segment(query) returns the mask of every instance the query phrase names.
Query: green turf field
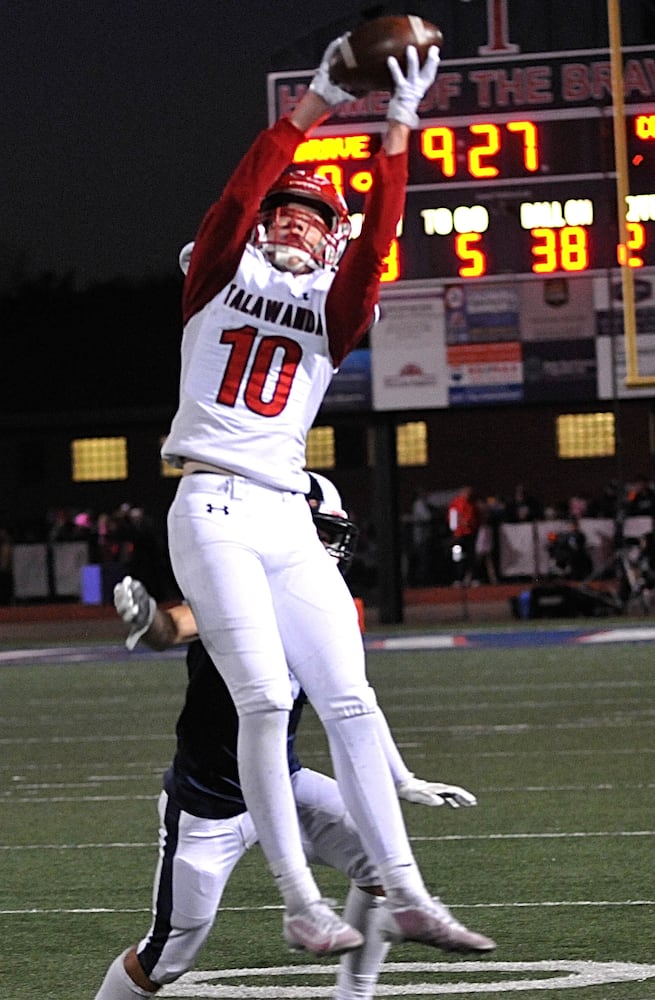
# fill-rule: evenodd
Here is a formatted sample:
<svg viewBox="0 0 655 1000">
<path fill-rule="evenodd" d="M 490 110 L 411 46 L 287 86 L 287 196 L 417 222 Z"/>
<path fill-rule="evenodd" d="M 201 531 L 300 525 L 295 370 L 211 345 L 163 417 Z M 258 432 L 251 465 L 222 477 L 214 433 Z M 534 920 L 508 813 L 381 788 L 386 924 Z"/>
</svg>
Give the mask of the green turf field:
<svg viewBox="0 0 655 1000">
<path fill-rule="evenodd" d="M 426 880 L 464 922 L 496 938 L 499 950 L 481 962 L 409 944 L 393 948 L 377 994 L 409 997 L 519 993 L 526 1000 L 653 1000 L 655 993 L 655 834 L 654 797 L 655 657 L 649 642 L 369 653 L 369 672 L 406 760 L 419 776 L 461 784 L 479 794 L 478 808 L 460 810 L 404 805 L 408 826 Z M 123 657 L 46 664 L 26 655 L 20 664 L 0 664 L 0 867 L 0 1000 L 80 1000 L 92 998 L 112 957 L 146 931 L 156 850 L 156 802 L 161 775 L 172 754 L 174 722 L 184 687 L 182 660 L 127 654 Z M 158 995 L 169 997 L 313 998 L 330 996 L 334 962 L 292 957 L 282 944 L 279 900 L 256 847 L 237 870 L 224 899 L 225 907 L 191 982 L 172 985 Z M 329 771 L 324 736 L 310 709 L 300 730 L 299 750 L 306 764 Z M 317 877 L 325 894 L 343 903 L 346 888 L 342 877 L 321 869 Z"/>
</svg>

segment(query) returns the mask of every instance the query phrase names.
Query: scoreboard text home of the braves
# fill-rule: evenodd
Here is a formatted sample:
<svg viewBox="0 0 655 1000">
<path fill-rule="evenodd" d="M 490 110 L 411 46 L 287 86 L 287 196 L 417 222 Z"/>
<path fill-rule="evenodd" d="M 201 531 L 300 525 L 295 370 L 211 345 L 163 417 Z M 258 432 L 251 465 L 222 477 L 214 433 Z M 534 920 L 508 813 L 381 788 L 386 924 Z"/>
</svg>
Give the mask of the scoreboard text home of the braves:
<svg viewBox="0 0 655 1000">
<path fill-rule="evenodd" d="M 419 108 L 420 126 L 411 134 L 409 179 L 404 218 L 386 264 L 385 281 L 432 279 L 469 281 L 506 276 L 599 274 L 625 263 L 635 268 L 655 265 L 655 48 L 642 46 L 623 49 L 624 121 L 628 159 L 627 241 L 619 245 L 610 60 L 608 50 L 567 51 L 443 61 L 437 79 Z M 370 161 L 381 140 L 389 94 L 378 91 L 343 106 L 299 147 L 294 162 L 328 176 L 347 198 L 356 233 L 365 194 L 371 184 Z M 311 72 L 269 74 L 269 119 L 291 111 L 306 89 Z"/>
</svg>

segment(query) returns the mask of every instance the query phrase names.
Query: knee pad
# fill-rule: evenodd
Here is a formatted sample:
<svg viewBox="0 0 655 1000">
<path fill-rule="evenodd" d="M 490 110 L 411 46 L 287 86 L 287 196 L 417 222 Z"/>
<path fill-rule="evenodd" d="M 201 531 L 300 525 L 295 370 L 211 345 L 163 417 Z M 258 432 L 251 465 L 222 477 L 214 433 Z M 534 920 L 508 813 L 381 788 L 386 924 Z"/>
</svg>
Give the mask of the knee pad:
<svg viewBox="0 0 655 1000">
<path fill-rule="evenodd" d="M 290 713 L 293 703 L 293 698 L 289 681 L 286 676 L 282 679 L 273 681 L 270 677 L 259 680 L 253 679 L 232 686 L 231 695 L 238 713 L 239 717 L 256 714 L 264 714 L 278 712 Z"/>
</svg>

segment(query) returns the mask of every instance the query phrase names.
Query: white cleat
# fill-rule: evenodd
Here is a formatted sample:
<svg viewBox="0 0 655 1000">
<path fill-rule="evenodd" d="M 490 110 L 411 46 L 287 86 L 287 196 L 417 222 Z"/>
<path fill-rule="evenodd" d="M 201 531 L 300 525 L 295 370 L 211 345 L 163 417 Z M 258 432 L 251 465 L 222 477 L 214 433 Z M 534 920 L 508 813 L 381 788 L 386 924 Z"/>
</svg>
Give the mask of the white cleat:
<svg viewBox="0 0 655 1000">
<path fill-rule="evenodd" d="M 290 951 L 308 951 L 319 955 L 338 954 L 359 948 L 365 941 L 361 933 L 339 918 L 323 900 L 317 900 L 295 914 L 285 914 L 283 920 L 283 934 Z"/>
<path fill-rule="evenodd" d="M 411 902 L 404 906 L 388 908 L 380 926 L 381 935 L 389 942 L 396 943 L 411 941 L 434 946 L 445 951 L 468 952 L 488 952 L 496 949 L 496 943 L 491 939 L 467 928 L 457 920 L 439 898 L 435 897 L 424 902 L 419 901 Z"/>
</svg>

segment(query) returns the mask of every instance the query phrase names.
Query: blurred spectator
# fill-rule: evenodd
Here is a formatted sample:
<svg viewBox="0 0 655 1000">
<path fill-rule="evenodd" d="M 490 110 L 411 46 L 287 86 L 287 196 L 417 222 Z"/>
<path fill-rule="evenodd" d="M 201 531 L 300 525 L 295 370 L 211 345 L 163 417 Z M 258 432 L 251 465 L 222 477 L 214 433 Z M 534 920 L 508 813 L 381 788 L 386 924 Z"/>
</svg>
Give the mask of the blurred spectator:
<svg viewBox="0 0 655 1000">
<path fill-rule="evenodd" d="M 505 520 L 512 523 L 516 523 L 534 521 L 540 519 L 542 515 L 542 506 L 535 497 L 529 494 L 523 484 L 517 484 L 513 496 L 507 502 L 505 514 Z"/>
<path fill-rule="evenodd" d="M 492 494 L 487 497 L 485 501 L 488 515 L 491 523 L 497 529 L 500 524 L 506 519 L 506 501 L 500 496 Z"/>
<path fill-rule="evenodd" d="M 48 536 L 48 540 L 52 542 L 70 541 L 75 539 L 75 531 L 74 516 L 72 510 L 66 507 L 62 507 L 49 512 L 47 518 L 49 523 Z"/>
<path fill-rule="evenodd" d="M 569 498 L 568 505 L 568 516 L 573 519 L 579 520 L 587 515 L 589 503 L 588 497 L 584 495 L 574 495 Z"/>
<path fill-rule="evenodd" d="M 91 511 L 85 510 L 76 514 L 73 519 L 74 533 L 76 540 L 89 540 L 94 533 L 95 529 L 94 519 Z"/>
<path fill-rule="evenodd" d="M 492 504 L 488 501 L 478 501 L 478 527 L 475 541 L 473 573 L 473 584 L 477 581 L 497 584 L 496 559 L 496 535 L 493 520 L 494 516 Z"/>
<path fill-rule="evenodd" d="M 13 543 L 12 536 L 6 528 L 0 526 L 0 605 L 5 606 L 12 603 L 13 595 Z"/>
<path fill-rule="evenodd" d="M 452 537 L 448 522 L 448 506 L 453 496 L 453 490 L 440 490 L 434 489 L 427 494 L 427 501 L 433 514 L 432 527 L 432 551 L 431 584 L 439 586 L 449 586 L 453 581 Z"/>
<path fill-rule="evenodd" d="M 655 515 L 655 492 L 646 476 L 642 475 L 637 477 L 633 485 L 627 492 L 626 516 L 651 516 Z"/>
<path fill-rule="evenodd" d="M 618 514 L 620 491 L 618 480 L 613 479 L 604 487 L 600 496 L 591 500 L 588 506 L 587 515 L 591 517 L 606 518 L 615 519 Z"/>
<path fill-rule="evenodd" d="M 653 561 L 653 532 L 640 537 L 628 537 L 624 539 L 621 546 L 617 547 L 615 555 L 616 569 L 616 576 L 619 586 L 619 596 L 625 610 L 629 611 L 631 601 L 637 599 L 644 613 L 649 613 L 651 609 L 651 595 L 655 586 L 655 565 Z"/>
<path fill-rule="evenodd" d="M 100 559 L 97 521 L 92 511 L 88 510 L 84 510 L 75 515 L 74 520 L 74 540 L 86 542 L 88 547 L 88 563 L 98 563 Z"/>
<path fill-rule="evenodd" d="M 123 543 L 117 517 L 113 514 L 103 512 L 98 517 L 97 521 L 99 561 L 103 563 L 108 562 L 124 562 L 124 554 Z"/>
<path fill-rule="evenodd" d="M 126 566 L 126 574 L 142 581 L 146 588 L 157 601 L 161 601 L 170 596 L 170 587 L 168 577 L 168 565 L 165 546 L 156 531 L 152 520 L 146 516 L 143 508 L 123 504 L 119 510 L 118 529 L 119 537 L 122 543 L 122 561 Z"/>
<path fill-rule="evenodd" d="M 572 518 L 564 531 L 549 534 L 548 552 L 553 562 L 552 572 L 572 580 L 581 581 L 587 578 L 592 572 L 592 561 L 588 551 L 586 535 L 581 529 L 576 518 Z"/>
<path fill-rule="evenodd" d="M 473 497 L 473 490 L 471 486 L 464 486 L 456 496 L 450 501 L 447 511 L 447 520 L 451 535 L 452 546 L 451 550 L 454 572 L 454 584 L 468 586 L 472 580 L 472 573 L 475 562 L 475 542 L 479 524 L 478 509 Z"/>
<path fill-rule="evenodd" d="M 408 575 L 410 586 L 426 586 L 432 582 L 432 575 L 431 570 L 433 543 L 433 512 L 427 500 L 426 491 L 421 489 L 415 495 L 412 503 L 411 516 L 411 547 L 409 560 Z"/>
</svg>

